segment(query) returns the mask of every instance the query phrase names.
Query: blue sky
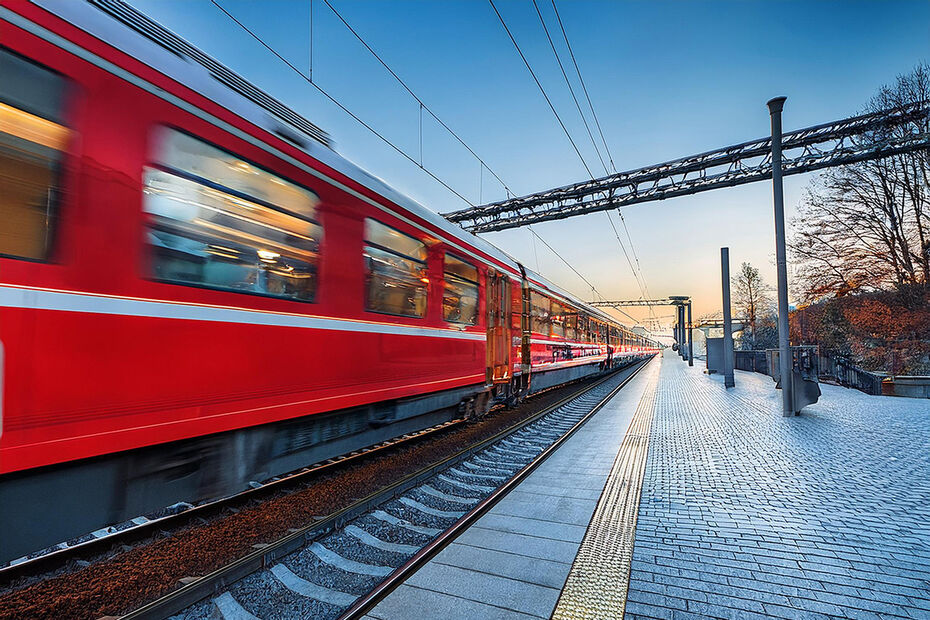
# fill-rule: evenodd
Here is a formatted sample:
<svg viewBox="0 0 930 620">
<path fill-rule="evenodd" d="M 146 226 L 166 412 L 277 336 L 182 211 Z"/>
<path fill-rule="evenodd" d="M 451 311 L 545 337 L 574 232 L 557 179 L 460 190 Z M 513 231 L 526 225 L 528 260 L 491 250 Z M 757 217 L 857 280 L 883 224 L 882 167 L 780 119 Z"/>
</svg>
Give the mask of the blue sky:
<svg viewBox="0 0 930 620">
<path fill-rule="evenodd" d="M 765 101 L 776 95 L 788 95 L 784 119 L 786 131 L 857 114 L 880 86 L 930 58 L 930 1 L 891 1 L 792 2 L 556 1 L 618 171 L 635 168 L 766 135 L 770 127 Z M 431 108 L 477 152 L 517 195 L 586 179 L 587 174 L 487 1 L 329 0 L 340 13 Z M 762 183 L 623 208 L 623 212 L 651 297 L 688 293 L 694 297 L 696 316 L 720 310 L 719 247 L 730 246 L 731 270 L 744 260 L 759 266 L 768 282 L 775 284 L 771 185 Z M 207 0 L 130 0 L 135 6 L 308 117 L 334 136 L 337 151 L 435 211 L 450 211 L 467 205 L 351 119 L 246 35 Z M 413 157 L 419 158 L 419 107 L 320 0 L 313 0 L 313 78 L 318 84 Z M 603 213 L 533 227 L 607 298 L 638 298 L 641 293 Z M 496 4 L 596 176 L 604 173 L 568 92 L 531 1 L 498 0 Z M 296 66 L 310 69 L 309 0 L 217 0 Z M 425 115 L 422 154 L 425 165 L 474 203 L 479 201 L 479 163 Z M 592 298 L 588 286 L 525 229 L 486 234 L 488 240 L 583 298 Z M 793 214 L 812 175 L 786 178 L 786 208 Z M 537 0 L 565 63 L 570 62 L 549 0 Z M 504 190 L 485 173 L 480 199 L 484 202 L 504 198 Z"/>
</svg>

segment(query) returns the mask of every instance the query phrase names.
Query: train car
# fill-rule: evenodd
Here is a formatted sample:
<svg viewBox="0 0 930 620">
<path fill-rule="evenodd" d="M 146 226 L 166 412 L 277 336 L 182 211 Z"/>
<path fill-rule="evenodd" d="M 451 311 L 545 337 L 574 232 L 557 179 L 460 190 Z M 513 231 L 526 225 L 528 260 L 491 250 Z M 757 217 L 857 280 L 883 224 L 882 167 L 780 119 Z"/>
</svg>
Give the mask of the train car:
<svg viewBox="0 0 930 620">
<path fill-rule="evenodd" d="M 496 402 L 514 402 L 529 393 L 609 369 L 653 351 L 655 346 L 529 271 L 501 251 L 403 196 L 335 153 L 326 132 L 119 0 L 8 0 L 0 8 L 0 415 L 0 563 L 86 532 L 183 501 L 195 502 L 236 492 L 254 482 L 450 419 L 480 415 Z"/>
</svg>

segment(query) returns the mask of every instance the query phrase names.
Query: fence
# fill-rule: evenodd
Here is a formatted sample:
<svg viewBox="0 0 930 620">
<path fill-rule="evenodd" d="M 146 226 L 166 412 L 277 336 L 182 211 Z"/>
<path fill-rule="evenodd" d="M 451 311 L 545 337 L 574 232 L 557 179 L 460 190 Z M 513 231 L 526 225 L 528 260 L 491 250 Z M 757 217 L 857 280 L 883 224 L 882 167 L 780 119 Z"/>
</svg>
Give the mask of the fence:
<svg viewBox="0 0 930 620">
<path fill-rule="evenodd" d="M 881 395 L 883 377 L 857 367 L 851 363 L 848 359 L 840 357 L 833 357 L 820 355 L 820 376 L 833 378 L 841 385 L 854 388 L 871 395 Z"/>
<path fill-rule="evenodd" d="M 857 367 L 846 358 L 823 355 L 817 355 L 817 361 L 819 365 L 818 373 L 820 378 L 831 378 L 841 385 L 859 390 L 871 395 L 881 395 L 883 377 Z M 772 376 L 769 370 L 765 351 L 752 351 L 735 351 L 735 368 L 741 370 L 755 372 Z"/>
<path fill-rule="evenodd" d="M 733 353 L 735 353 L 734 364 L 736 369 L 747 371 L 756 372 L 763 374 L 769 374 L 765 351 L 746 351 L 738 350 Z"/>
</svg>

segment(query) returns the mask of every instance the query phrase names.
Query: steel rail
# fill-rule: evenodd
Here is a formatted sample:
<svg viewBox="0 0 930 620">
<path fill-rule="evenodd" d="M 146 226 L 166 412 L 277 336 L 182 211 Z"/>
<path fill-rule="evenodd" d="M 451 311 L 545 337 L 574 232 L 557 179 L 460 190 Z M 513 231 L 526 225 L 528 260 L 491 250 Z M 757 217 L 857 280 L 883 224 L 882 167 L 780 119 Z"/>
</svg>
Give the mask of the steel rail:
<svg viewBox="0 0 930 620">
<path fill-rule="evenodd" d="M 553 454 L 602 408 L 651 361 L 652 357 L 641 364 L 606 395 L 580 420 L 535 458 L 447 529 L 431 541 L 404 564 L 399 567 L 370 592 L 359 599 L 345 612 L 340 616 L 338 620 L 358 620 L 362 618 L 394 590 L 406 581 L 420 568 L 450 544 L 474 523 L 505 497 Z"/>
<path fill-rule="evenodd" d="M 627 367 L 616 370 L 576 391 L 528 418 L 509 427 L 440 461 L 427 466 L 380 490 L 358 500 L 346 507 L 312 524 L 292 530 L 290 534 L 235 561 L 195 580 L 121 617 L 121 620 L 161 620 L 216 593 L 221 589 L 247 576 L 272 564 L 280 558 L 305 546 L 309 543 L 421 483 L 432 476 L 528 425 L 612 378 L 617 372 L 621 372 Z"/>
<path fill-rule="evenodd" d="M 158 536 L 168 530 L 175 530 L 197 519 L 215 516 L 228 508 L 255 500 L 280 491 L 286 491 L 287 487 L 301 484 L 308 478 L 340 465 L 348 464 L 363 457 L 368 457 L 383 450 L 395 447 L 465 422 L 466 417 L 445 422 L 381 442 L 377 444 L 319 462 L 253 488 L 246 489 L 236 494 L 199 504 L 177 513 L 150 520 L 118 531 L 7 566 L 0 569 L 0 589 L 22 579 L 41 576 L 65 565 L 69 562 L 99 556 L 116 546 L 139 542 Z"/>
<path fill-rule="evenodd" d="M 754 182 L 771 178 L 771 136 L 762 138 L 588 181 L 568 185 L 532 194 L 442 214 L 448 219 L 473 232 L 495 231 L 652 201 Z M 918 103 L 805 128 L 783 134 L 783 175 L 796 174 L 930 148 L 930 134 L 926 131 L 930 117 L 930 102 Z"/>
</svg>

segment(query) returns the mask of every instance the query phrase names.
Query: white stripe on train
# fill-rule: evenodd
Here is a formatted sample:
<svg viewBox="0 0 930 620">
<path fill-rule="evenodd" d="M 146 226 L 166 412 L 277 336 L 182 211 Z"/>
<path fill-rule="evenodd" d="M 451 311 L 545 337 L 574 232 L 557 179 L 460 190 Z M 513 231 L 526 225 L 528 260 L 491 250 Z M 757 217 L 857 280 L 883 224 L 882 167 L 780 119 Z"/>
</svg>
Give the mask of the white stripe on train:
<svg viewBox="0 0 930 620">
<path fill-rule="evenodd" d="M 68 291 L 28 288 L 0 285 L 0 307 L 5 307 L 141 317 L 304 328 L 350 332 L 361 332 L 408 336 L 416 336 L 481 341 L 486 341 L 486 334 L 463 332 L 457 329 L 425 328 L 390 323 L 308 316 L 285 313 L 124 297 L 88 294 Z"/>
</svg>

